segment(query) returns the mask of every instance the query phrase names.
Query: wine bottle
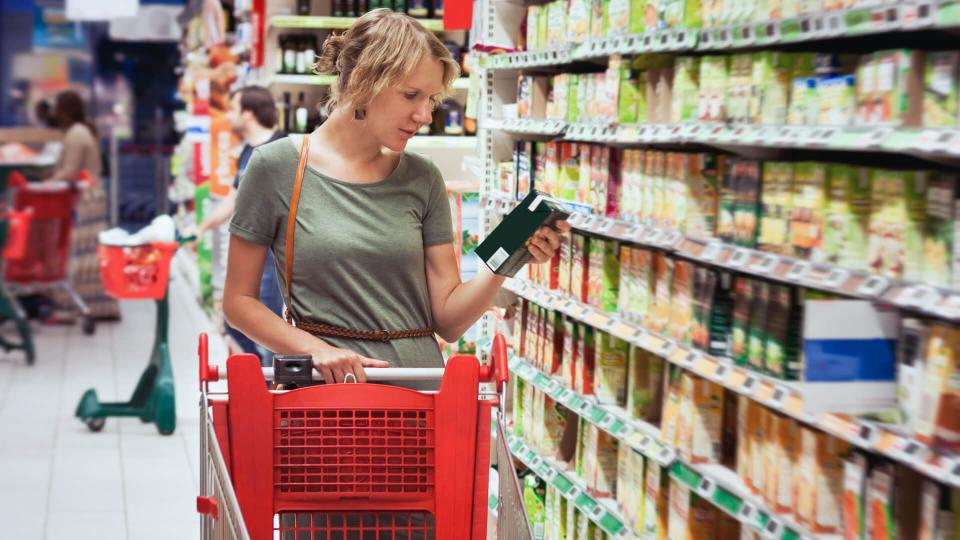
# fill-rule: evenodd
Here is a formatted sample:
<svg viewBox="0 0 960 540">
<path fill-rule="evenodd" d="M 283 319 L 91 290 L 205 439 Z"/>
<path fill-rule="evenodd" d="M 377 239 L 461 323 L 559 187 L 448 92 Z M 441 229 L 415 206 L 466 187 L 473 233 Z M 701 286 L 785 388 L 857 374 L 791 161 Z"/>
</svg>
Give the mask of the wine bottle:
<svg viewBox="0 0 960 540">
<path fill-rule="evenodd" d="M 283 73 L 288 74 L 296 73 L 296 53 L 292 36 L 287 36 L 284 41 L 283 54 Z"/>
<path fill-rule="evenodd" d="M 278 45 L 276 49 L 274 58 L 276 73 L 284 73 L 284 55 L 285 43 L 286 39 L 285 35 L 282 34 L 278 36 Z"/>
<path fill-rule="evenodd" d="M 297 133 L 307 133 L 308 121 L 308 110 L 305 104 L 305 94 L 301 91 L 298 96 L 298 102 L 295 114 L 295 128 Z"/>
<path fill-rule="evenodd" d="M 297 40 L 295 49 L 296 53 L 296 73 L 302 75 L 307 73 L 306 52 L 306 47 L 304 38 L 300 35 Z"/>
<path fill-rule="evenodd" d="M 283 118 L 283 130 L 288 133 L 292 133 L 294 128 L 293 122 L 291 120 L 291 96 L 289 92 L 283 92 L 283 105 L 281 118 Z"/>
</svg>

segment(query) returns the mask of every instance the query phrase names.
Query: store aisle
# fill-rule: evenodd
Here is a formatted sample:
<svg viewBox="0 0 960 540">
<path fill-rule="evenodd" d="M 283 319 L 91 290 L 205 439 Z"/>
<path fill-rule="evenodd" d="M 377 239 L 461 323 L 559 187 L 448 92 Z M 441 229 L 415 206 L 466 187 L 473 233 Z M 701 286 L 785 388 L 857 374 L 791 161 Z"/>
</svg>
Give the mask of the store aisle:
<svg viewBox="0 0 960 540">
<path fill-rule="evenodd" d="M 93 433 L 72 414 L 84 389 L 95 386 L 102 400 L 127 400 L 147 360 L 153 337 L 155 310 L 153 301 L 123 301 L 121 323 L 100 325 L 95 336 L 84 336 L 79 327 L 34 326 L 38 349 L 36 366 L 27 367 L 19 353 L 0 354 L 0 517 L 4 538 L 31 539 L 186 539 L 199 537 L 199 521 L 194 508 L 198 487 L 197 333 L 209 329 L 209 320 L 198 307 L 183 276 L 175 274 L 171 282 L 170 343 L 177 395 L 177 428 L 173 436 L 159 436 L 153 424 L 142 424 L 138 419 L 108 419 L 103 432 Z M 223 358 L 223 343 L 213 343 L 211 358 Z"/>
</svg>

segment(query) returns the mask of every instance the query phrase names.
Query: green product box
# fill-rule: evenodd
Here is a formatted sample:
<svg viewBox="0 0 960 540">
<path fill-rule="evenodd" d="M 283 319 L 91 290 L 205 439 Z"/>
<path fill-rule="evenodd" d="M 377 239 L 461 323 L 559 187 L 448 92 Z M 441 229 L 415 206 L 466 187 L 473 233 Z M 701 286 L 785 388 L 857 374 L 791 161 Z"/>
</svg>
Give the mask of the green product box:
<svg viewBox="0 0 960 540">
<path fill-rule="evenodd" d="M 700 62 L 699 57 L 679 57 L 675 65 L 674 72 L 674 82 L 671 107 L 671 119 L 675 122 L 681 122 L 696 121 L 699 107 L 700 77 Z"/>
<path fill-rule="evenodd" d="M 629 342 L 603 332 L 597 332 L 595 336 L 596 351 L 595 356 L 596 369 L 595 386 L 595 395 L 598 403 L 622 406 L 626 405 L 628 357 Z"/>
<path fill-rule="evenodd" d="M 764 162 L 763 167 L 763 188 L 761 198 L 761 219 L 758 246 L 763 251 L 785 255 L 789 254 L 787 249 L 788 245 L 790 216 L 792 196 L 793 164 L 786 162 Z"/>
<path fill-rule="evenodd" d="M 552 227 L 557 221 L 566 219 L 571 212 L 559 201 L 532 189 L 530 194 L 512 211 L 504 219 L 476 249 L 476 253 L 492 271 L 500 275 L 513 276 L 533 257 L 525 246 L 526 241 L 542 226 Z"/>
<path fill-rule="evenodd" d="M 765 371 L 775 377 L 785 380 L 797 380 L 801 371 L 800 349 L 802 334 L 802 304 L 798 301 L 799 294 L 798 289 L 790 286 L 769 284 L 769 299 L 767 304 L 765 353 L 764 355 Z"/>
<path fill-rule="evenodd" d="M 541 6 L 537 5 L 527 6 L 526 29 L 526 50 L 533 51 L 544 49 L 539 32 L 540 25 L 539 20 L 541 14 Z"/>
<path fill-rule="evenodd" d="M 941 287 L 949 287 L 951 283 L 951 262 L 955 255 L 954 251 L 955 203 L 957 196 L 957 176 L 940 174 L 931 180 L 926 194 L 927 228 L 924 249 L 924 282 Z"/>
<path fill-rule="evenodd" d="M 721 122 L 726 120 L 729 68 L 730 56 L 703 56 L 700 62 L 700 85 L 698 119 L 707 122 Z"/>
<path fill-rule="evenodd" d="M 566 121 L 572 123 L 580 121 L 580 113 L 581 101 L 585 96 L 586 86 L 585 77 L 581 75 L 573 75 L 571 74 L 568 81 L 568 90 L 567 88 L 568 99 L 566 117 Z"/>
<path fill-rule="evenodd" d="M 630 0 L 630 16 L 628 32 L 632 34 L 643 33 L 646 29 L 646 18 L 647 0 Z"/>
<path fill-rule="evenodd" d="M 927 127 L 936 127 L 951 128 L 957 126 L 958 118 L 958 86 L 960 86 L 960 52 L 954 51 L 928 52 L 924 76 L 923 125 Z"/>
<path fill-rule="evenodd" d="M 633 124 L 638 122 L 638 111 L 639 99 L 638 94 L 640 90 L 640 73 L 630 68 L 629 64 L 624 63 L 621 67 L 620 74 L 620 82 L 618 106 L 618 119 L 621 124 Z"/>
<path fill-rule="evenodd" d="M 202 237 L 197 244 L 197 261 L 201 299 L 204 306 L 208 308 L 213 308 L 213 285 L 212 281 L 213 271 L 213 235 L 212 231 Z M 213 202 L 210 195 L 210 182 L 205 182 L 197 186 L 195 193 L 196 223 L 199 225 L 210 211 Z"/>
<path fill-rule="evenodd" d="M 760 123 L 767 125 L 781 125 L 787 123 L 787 116 L 791 83 L 791 70 L 792 60 L 791 53 L 777 52 L 764 52 L 757 54 L 764 59 L 758 76 L 763 76 L 762 82 L 759 83 L 762 90 L 762 102 L 760 106 Z M 765 71 L 769 68 L 769 74 Z"/>
<path fill-rule="evenodd" d="M 907 221 L 905 225 L 905 254 L 904 279 L 912 281 L 922 281 L 924 277 L 924 268 L 927 255 L 926 251 L 928 226 L 927 197 L 930 175 L 927 171 L 909 172 L 904 179 L 905 190 L 901 192 L 906 208 Z"/>
<path fill-rule="evenodd" d="M 765 368 L 765 362 L 764 355 L 767 338 L 766 333 L 769 316 L 768 307 L 770 299 L 770 288 L 766 282 L 758 281 L 752 281 L 752 304 L 750 308 L 750 322 L 747 334 L 747 363 L 754 371 L 763 372 Z"/>
<path fill-rule="evenodd" d="M 590 30 L 590 39 L 602 39 L 607 36 L 608 26 L 608 8 L 609 0 L 592 0 L 592 10 L 591 14 L 592 16 Z"/>
<path fill-rule="evenodd" d="M 581 170 L 581 154 L 578 143 L 558 142 L 559 166 L 559 181 L 557 185 L 558 197 L 564 201 L 575 201 L 580 182 Z"/>
<path fill-rule="evenodd" d="M 632 266 L 635 270 L 636 279 L 634 283 L 633 295 L 631 293 L 631 303 L 628 318 L 636 322 L 641 323 L 648 314 L 650 310 L 652 283 L 652 253 L 647 250 L 635 248 L 631 250 Z"/>
<path fill-rule="evenodd" d="M 620 281 L 620 243 L 611 240 L 602 242 L 603 248 L 603 271 L 601 288 L 601 302 L 600 307 L 605 311 L 609 313 L 616 313 L 619 295 Z"/>
<path fill-rule="evenodd" d="M 523 496 L 524 506 L 531 530 L 540 531 L 541 537 L 545 526 L 545 513 L 546 485 L 545 481 L 535 474 L 530 473 L 524 478 L 524 487 Z"/>
<path fill-rule="evenodd" d="M 567 11 L 567 3 L 553 2 L 547 5 L 548 20 L 546 31 L 546 49 L 552 49 L 562 46 L 566 41 Z"/>
<path fill-rule="evenodd" d="M 853 270 L 867 270 L 867 248 L 868 242 L 871 193 L 871 176 L 869 171 L 860 167 L 843 165 L 831 165 L 828 170 L 829 200 L 824 221 L 823 242 L 823 262 L 840 265 Z"/>
<path fill-rule="evenodd" d="M 515 375 L 511 374 L 511 378 L 513 383 L 513 420 L 514 418 L 513 434 L 519 437 L 524 437 L 524 419 L 525 415 L 524 411 L 526 402 L 523 398 L 524 397 L 526 381 Z"/>
<path fill-rule="evenodd" d="M 753 285 L 751 280 L 744 278 L 736 278 L 734 283 L 733 300 L 733 313 L 730 354 L 738 365 L 744 366 L 748 365 L 748 345 L 751 309 L 753 302 Z"/>
</svg>

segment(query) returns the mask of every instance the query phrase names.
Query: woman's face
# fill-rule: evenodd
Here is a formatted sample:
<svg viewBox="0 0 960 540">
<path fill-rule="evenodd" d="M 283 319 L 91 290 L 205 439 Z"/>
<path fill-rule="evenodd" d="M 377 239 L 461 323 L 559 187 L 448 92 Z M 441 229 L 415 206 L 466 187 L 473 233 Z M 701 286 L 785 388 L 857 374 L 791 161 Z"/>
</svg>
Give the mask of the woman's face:
<svg viewBox="0 0 960 540">
<path fill-rule="evenodd" d="M 382 145 L 394 151 L 402 151 L 421 126 L 431 122 L 435 102 L 443 90 L 443 81 L 444 71 L 441 62 L 430 57 L 424 57 L 417 65 L 410 75 L 396 87 L 388 87 L 372 99 L 365 109 L 365 123 Z"/>
</svg>

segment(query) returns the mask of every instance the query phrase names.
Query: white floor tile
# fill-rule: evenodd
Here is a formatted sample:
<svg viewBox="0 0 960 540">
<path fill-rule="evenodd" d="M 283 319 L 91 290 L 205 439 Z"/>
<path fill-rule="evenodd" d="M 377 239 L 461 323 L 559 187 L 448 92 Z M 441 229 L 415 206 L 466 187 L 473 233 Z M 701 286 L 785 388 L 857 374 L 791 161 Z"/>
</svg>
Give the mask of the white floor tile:
<svg viewBox="0 0 960 540">
<path fill-rule="evenodd" d="M 127 535 L 126 518 L 124 512 L 96 512 L 56 511 L 51 513 L 47 524 L 46 537 L 51 540 L 60 539 L 83 540 L 123 540 L 134 537 Z"/>
</svg>

